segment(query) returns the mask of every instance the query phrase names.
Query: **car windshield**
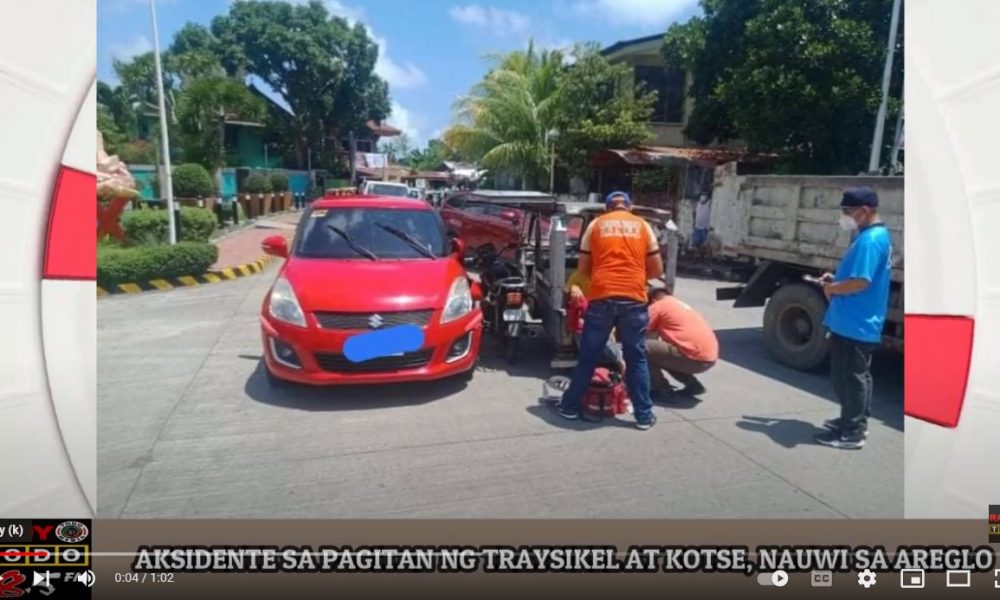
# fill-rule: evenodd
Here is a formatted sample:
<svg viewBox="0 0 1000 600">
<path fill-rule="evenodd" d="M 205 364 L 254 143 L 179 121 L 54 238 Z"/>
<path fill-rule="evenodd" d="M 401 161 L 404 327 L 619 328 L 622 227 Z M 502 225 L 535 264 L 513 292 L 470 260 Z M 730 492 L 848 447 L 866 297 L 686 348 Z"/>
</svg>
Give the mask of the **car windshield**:
<svg viewBox="0 0 1000 600">
<path fill-rule="evenodd" d="M 368 189 L 369 193 L 373 195 L 389 196 L 408 197 L 410 191 L 405 186 L 401 186 L 386 184 L 371 184 Z"/>
<path fill-rule="evenodd" d="M 306 258 L 352 259 L 370 260 L 373 254 L 376 259 L 418 259 L 441 258 L 448 255 L 449 245 L 442 221 L 436 212 L 429 210 L 362 208 L 338 208 L 334 209 L 314 209 L 305 219 L 296 237 L 295 256 Z"/>
</svg>

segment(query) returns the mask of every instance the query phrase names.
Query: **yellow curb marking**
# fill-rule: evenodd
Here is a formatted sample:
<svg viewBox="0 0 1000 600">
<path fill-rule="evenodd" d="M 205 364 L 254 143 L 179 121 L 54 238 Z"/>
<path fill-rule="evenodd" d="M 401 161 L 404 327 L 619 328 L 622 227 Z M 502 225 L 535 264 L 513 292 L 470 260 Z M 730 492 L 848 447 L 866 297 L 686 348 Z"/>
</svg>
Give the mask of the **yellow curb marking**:
<svg viewBox="0 0 1000 600">
<path fill-rule="evenodd" d="M 216 274 L 208 273 L 203 276 L 210 283 L 218 283 L 223 280 Z"/>
<path fill-rule="evenodd" d="M 182 276 L 177 279 L 186 286 L 195 286 L 199 284 L 199 283 L 194 277 L 190 276 Z"/>
<path fill-rule="evenodd" d="M 137 284 L 133 283 L 125 283 L 123 284 L 119 284 L 118 286 L 123 292 L 131 294 L 141 293 L 143 291 Z"/>
<path fill-rule="evenodd" d="M 174 286 L 165 280 L 161 279 L 156 279 L 148 282 L 155 287 L 160 290 L 166 290 L 173 289 Z"/>
<path fill-rule="evenodd" d="M 227 268 L 222 270 L 222 272 L 223 276 L 227 279 L 233 279 L 237 278 L 232 268 Z"/>
</svg>

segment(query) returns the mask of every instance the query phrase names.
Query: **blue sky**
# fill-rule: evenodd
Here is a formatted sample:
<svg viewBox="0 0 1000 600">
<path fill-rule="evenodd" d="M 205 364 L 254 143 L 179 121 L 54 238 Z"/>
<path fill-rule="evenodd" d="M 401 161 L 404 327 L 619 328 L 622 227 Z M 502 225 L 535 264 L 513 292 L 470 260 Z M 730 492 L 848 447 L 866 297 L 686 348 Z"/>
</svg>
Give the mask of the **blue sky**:
<svg viewBox="0 0 1000 600">
<path fill-rule="evenodd" d="M 604 45 L 665 31 L 670 22 L 685 20 L 698 11 L 697 0 L 500 0 L 477 2 L 452 0 L 324 0 L 330 12 L 365 23 L 381 49 L 376 71 L 389 82 L 393 111 L 388 122 L 406 131 L 414 144 L 421 146 L 450 124 L 454 100 L 466 92 L 485 72 L 484 54 L 523 48 L 532 36 L 543 47 L 563 47 L 579 41 L 595 41 Z M 112 62 L 115 57 L 124 59 L 152 49 L 152 31 L 148 0 L 98 0 L 98 78 L 114 82 Z M 161 49 L 169 44 L 175 32 L 188 21 L 209 25 L 212 18 L 227 11 L 230 0 L 156 0 Z"/>
</svg>

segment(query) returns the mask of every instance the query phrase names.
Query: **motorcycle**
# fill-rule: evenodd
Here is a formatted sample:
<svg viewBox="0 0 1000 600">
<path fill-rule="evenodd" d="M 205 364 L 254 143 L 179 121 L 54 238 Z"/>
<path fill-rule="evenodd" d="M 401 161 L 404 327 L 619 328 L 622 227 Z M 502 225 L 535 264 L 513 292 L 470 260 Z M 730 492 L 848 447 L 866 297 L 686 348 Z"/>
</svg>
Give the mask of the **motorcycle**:
<svg viewBox="0 0 1000 600">
<path fill-rule="evenodd" d="M 494 244 L 488 243 L 476 249 L 474 264 L 480 275 L 480 280 L 484 293 L 482 304 L 485 326 L 486 330 L 496 336 L 503 347 L 506 360 L 512 363 L 516 360 L 518 352 L 518 341 L 525 328 L 525 323 L 531 319 L 531 299 L 527 289 L 527 283 L 518 263 L 502 256 Z M 513 244 L 504 249 L 516 249 L 517 245 Z"/>
</svg>

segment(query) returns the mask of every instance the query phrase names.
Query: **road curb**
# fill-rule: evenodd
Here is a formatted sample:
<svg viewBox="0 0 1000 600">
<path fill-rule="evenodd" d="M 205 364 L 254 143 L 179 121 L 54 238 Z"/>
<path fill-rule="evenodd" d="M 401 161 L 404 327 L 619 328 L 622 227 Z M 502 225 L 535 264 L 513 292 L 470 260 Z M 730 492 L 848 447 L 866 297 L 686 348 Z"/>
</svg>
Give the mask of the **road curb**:
<svg viewBox="0 0 1000 600">
<path fill-rule="evenodd" d="M 273 257 L 265 255 L 255 261 L 234 267 L 209 271 L 202 275 L 182 276 L 174 278 L 156 279 L 144 282 L 118 284 L 110 289 L 97 285 L 97 297 L 126 294 L 137 294 L 150 291 L 162 291 L 216 283 L 227 281 L 260 273 L 273 261 Z"/>
</svg>

